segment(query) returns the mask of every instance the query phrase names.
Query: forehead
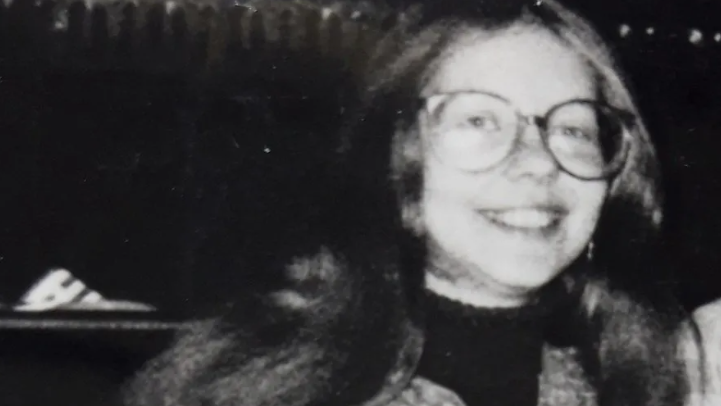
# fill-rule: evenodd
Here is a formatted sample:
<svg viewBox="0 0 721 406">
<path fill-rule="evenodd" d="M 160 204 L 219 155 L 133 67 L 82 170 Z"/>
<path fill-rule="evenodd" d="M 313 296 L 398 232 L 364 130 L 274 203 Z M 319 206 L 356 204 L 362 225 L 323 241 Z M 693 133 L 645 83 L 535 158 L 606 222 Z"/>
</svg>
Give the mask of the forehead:
<svg viewBox="0 0 721 406">
<path fill-rule="evenodd" d="M 437 69 L 424 92 L 426 96 L 434 93 L 477 90 L 495 93 L 506 98 L 518 106 L 522 111 L 540 114 L 556 104 L 572 99 L 593 99 L 596 95 L 592 71 L 588 63 L 576 52 L 550 32 L 544 29 L 523 26 L 510 28 L 506 30 L 490 34 L 479 30 L 468 30 L 459 34 L 437 65 Z"/>
</svg>

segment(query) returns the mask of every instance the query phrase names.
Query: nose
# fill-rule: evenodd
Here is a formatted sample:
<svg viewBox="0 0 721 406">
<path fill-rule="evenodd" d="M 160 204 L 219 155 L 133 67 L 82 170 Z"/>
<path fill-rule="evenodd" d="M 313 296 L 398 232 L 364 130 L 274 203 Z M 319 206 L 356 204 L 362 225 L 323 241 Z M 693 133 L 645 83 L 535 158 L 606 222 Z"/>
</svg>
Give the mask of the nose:
<svg viewBox="0 0 721 406">
<path fill-rule="evenodd" d="M 556 174 L 558 170 L 557 164 L 551 152 L 547 147 L 544 141 L 540 127 L 534 124 L 530 124 L 523 127 L 517 139 L 517 145 L 512 157 L 509 161 L 507 168 L 507 173 L 515 178 L 524 177 L 545 178 Z"/>
</svg>

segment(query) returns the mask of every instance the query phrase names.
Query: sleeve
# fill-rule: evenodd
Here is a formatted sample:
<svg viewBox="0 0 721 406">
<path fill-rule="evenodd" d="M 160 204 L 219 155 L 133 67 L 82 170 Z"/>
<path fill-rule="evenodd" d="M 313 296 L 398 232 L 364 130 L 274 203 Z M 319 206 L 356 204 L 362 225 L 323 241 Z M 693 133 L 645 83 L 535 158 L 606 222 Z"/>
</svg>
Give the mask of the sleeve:
<svg viewBox="0 0 721 406">
<path fill-rule="evenodd" d="M 697 324 L 700 334 L 701 343 L 700 347 L 702 351 L 690 339 L 684 348 L 690 380 L 690 393 L 688 406 L 716 406 L 721 405 L 721 298 L 716 301 L 698 308 L 693 314 L 693 319 Z"/>
</svg>

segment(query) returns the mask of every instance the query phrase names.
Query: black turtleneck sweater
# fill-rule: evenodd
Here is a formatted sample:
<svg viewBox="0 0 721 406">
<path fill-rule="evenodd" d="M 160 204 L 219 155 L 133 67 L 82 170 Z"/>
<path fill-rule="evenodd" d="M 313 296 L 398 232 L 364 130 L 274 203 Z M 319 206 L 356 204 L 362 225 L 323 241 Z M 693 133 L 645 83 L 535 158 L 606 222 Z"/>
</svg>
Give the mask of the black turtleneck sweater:
<svg viewBox="0 0 721 406">
<path fill-rule="evenodd" d="M 469 406 L 535 406 L 538 401 L 538 376 L 541 371 L 541 362 L 545 313 L 539 306 L 508 309 L 494 309 L 478 308 L 428 293 L 425 306 L 427 339 L 418 372 L 422 376 L 455 392 Z"/>
</svg>

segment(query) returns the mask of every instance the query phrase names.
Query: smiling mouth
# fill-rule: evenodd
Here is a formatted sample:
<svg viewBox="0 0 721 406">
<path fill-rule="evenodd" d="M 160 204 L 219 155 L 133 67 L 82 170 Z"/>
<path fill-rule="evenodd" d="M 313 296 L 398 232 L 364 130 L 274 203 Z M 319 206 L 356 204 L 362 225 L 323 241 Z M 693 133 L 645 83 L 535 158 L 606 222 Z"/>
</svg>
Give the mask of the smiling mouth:
<svg viewBox="0 0 721 406">
<path fill-rule="evenodd" d="M 495 225 L 499 226 L 506 229 L 521 231 L 550 231 L 558 227 L 564 215 L 563 211 L 558 209 L 536 208 L 519 208 L 517 209 L 491 210 L 484 210 L 478 211 L 482 216 Z"/>
</svg>

